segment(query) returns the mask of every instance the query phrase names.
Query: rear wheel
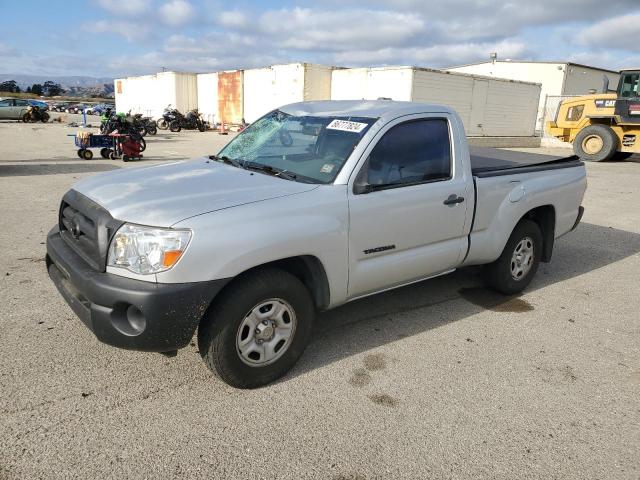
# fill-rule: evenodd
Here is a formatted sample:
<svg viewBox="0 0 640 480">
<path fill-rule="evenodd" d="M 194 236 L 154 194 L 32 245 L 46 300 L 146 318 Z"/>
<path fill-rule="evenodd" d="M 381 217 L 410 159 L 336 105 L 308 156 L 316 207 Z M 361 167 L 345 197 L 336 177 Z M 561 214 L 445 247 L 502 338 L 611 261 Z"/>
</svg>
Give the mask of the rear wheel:
<svg viewBox="0 0 640 480">
<path fill-rule="evenodd" d="M 287 272 L 277 269 L 263 269 L 235 280 L 209 310 L 198 332 L 198 338 L 200 353 L 210 369 L 214 370 L 226 383 L 239 388 L 255 388 L 269 383 L 284 375 L 291 369 L 303 352 L 310 338 L 315 314 L 314 306 L 309 292 L 299 279 Z"/>
<path fill-rule="evenodd" d="M 200 132 L 204 132 L 206 129 L 204 122 L 200 122 L 202 121 L 198 122 L 198 129 Z"/>
<path fill-rule="evenodd" d="M 529 285 L 538 268 L 542 251 L 543 238 L 539 225 L 532 220 L 524 219 L 515 227 L 505 246 L 501 255 L 497 260 L 485 267 L 485 274 L 488 285 L 492 288 L 507 295 L 512 295 L 520 292 Z"/>
<path fill-rule="evenodd" d="M 77 155 L 79 158 L 83 158 L 83 155 L 84 149 L 78 149 L 77 151 Z"/>
<path fill-rule="evenodd" d="M 22 115 L 22 118 L 21 118 L 24 123 L 29 123 L 31 120 L 31 115 L 28 113 L 26 113 Z"/>
<path fill-rule="evenodd" d="M 91 160 L 93 157 L 93 153 L 91 150 L 87 149 L 84 149 L 82 153 L 82 158 L 86 160 Z"/>
<path fill-rule="evenodd" d="M 49 121 L 50 117 L 48 113 L 46 112 L 44 112 L 41 117 L 41 122 L 43 123 L 47 123 Z"/>
<path fill-rule="evenodd" d="M 168 127 L 168 122 L 163 118 L 162 118 L 157 121 L 157 128 L 162 130 L 166 130 Z"/>
<path fill-rule="evenodd" d="M 581 130 L 577 135 L 573 143 L 574 151 L 577 156 L 584 160 L 598 162 L 611 159 L 616 153 L 618 146 L 618 138 L 612 129 L 606 125 L 591 125 Z"/>
<path fill-rule="evenodd" d="M 176 121 L 172 121 L 169 125 L 169 130 L 172 132 L 176 133 L 181 131 L 181 127 L 179 123 Z"/>
<path fill-rule="evenodd" d="M 100 151 L 100 153 L 101 157 L 106 159 L 108 158 L 109 150 L 106 148 L 102 148 Z"/>
<path fill-rule="evenodd" d="M 145 127 L 146 128 L 146 132 L 151 135 L 156 135 L 157 133 L 157 126 L 154 124 L 150 124 Z"/>
</svg>

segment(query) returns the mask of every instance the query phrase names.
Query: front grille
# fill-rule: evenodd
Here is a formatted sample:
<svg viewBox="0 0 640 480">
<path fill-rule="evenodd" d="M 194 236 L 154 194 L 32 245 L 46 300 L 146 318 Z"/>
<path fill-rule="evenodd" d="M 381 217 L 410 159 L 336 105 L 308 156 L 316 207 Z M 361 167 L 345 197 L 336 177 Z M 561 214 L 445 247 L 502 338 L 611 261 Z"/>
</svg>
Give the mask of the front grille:
<svg viewBox="0 0 640 480">
<path fill-rule="evenodd" d="M 115 219 L 102 207 L 87 197 L 71 189 L 63 198 L 59 213 L 59 227 L 61 236 L 68 245 L 94 269 L 101 271 L 105 271 L 109 243 L 117 230 L 123 223 Z"/>
</svg>

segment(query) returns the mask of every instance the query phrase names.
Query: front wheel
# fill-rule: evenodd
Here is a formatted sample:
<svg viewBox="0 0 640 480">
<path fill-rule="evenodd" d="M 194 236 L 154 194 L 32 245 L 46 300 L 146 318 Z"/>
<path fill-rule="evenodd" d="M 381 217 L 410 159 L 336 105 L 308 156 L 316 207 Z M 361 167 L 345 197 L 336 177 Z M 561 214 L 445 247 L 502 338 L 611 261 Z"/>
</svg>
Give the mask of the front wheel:
<svg viewBox="0 0 640 480">
<path fill-rule="evenodd" d="M 230 385 L 239 388 L 256 388 L 274 381 L 288 372 L 302 354 L 310 338 L 315 315 L 315 309 L 309 292 L 299 279 L 287 272 L 277 269 L 263 269 L 239 278 L 229 285 L 208 311 L 198 333 L 198 338 L 200 353 L 208 366 Z"/>
<path fill-rule="evenodd" d="M 42 115 L 41 120 L 42 123 L 47 123 L 49 121 L 50 117 L 48 113 L 44 112 Z"/>
<path fill-rule="evenodd" d="M 201 132 L 205 132 L 206 128 L 205 123 L 200 121 L 197 125 L 199 131 Z"/>
<path fill-rule="evenodd" d="M 181 131 L 181 127 L 178 121 L 172 121 L 169 125 L 169 130 L 172 132 L 176 133 Z"/>
<path fill-rule="evenodd" d="M 616 154 L 619 142 L 616 134 L 608 125 L 589 125 L 583 129 L 577 134 L 573 144 L 575 154 L 584 160 L 597 162 L 609 160 Z"/>
<path fill-rule="evenodd" d="M 166 119 L 162 118 L 158 120 L 157 121 L 157 128 L 161 130 L 165 130 L 167 129 L 169 125 Z"/>
<path fill-rule="evenodd" d="M 157 133 L 157 126 L 154 124 L 150 124 L 145 127 L 147 133 L 151 135 L 156 135 Z"/>
<path fill-rule="evenodd" d="M 542 253 L 543 240 L 540 228 L 533 220 L 524 219 L 515 227 L 505 246 L 501 255 L 497 260 L 485 267 L 486 280 L 490 287 L 506 295 L 512 295 L 520 292 L 528 286 L 537 271 Z"/>
</svg>

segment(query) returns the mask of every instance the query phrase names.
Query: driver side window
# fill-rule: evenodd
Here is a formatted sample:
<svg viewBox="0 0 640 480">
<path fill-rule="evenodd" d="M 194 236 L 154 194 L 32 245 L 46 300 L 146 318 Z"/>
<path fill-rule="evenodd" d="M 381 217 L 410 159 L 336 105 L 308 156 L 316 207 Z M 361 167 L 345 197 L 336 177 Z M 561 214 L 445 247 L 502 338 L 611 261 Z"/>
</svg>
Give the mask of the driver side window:
<svg viewBox="0 0 640 480">
<path fill-rule="evenodd" d="M 437 118 L 412 121 L 392 127 L 378 142 L 370 154 L 366 166 L 366 181 L 374 189 L 388 188 L 427 182 L 451 179 L 451 150 L 448 123 L 446 119 Z"/>
</svg>

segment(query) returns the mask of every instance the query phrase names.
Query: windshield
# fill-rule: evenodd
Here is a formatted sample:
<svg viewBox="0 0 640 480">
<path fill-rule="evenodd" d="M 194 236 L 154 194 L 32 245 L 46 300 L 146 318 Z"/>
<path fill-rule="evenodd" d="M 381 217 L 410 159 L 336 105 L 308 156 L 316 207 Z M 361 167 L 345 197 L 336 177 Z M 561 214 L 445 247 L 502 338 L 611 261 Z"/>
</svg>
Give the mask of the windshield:
<svg viewBox="0 0 640 480">
<path fill-rule="evenodd" d="M 355 117 L 331 117 L 293 116 L 277 110 L 268 114 L 249 126 L 219 152 L 218 157 L 225 157 L 238 162 L 243 166 L 266 166 L 278 171 L 286 171 L 293 180 L 324 184 L 332 182 L 355 147 L 369 128 L 376 120 L 375 118 Z"/>
</svg>

